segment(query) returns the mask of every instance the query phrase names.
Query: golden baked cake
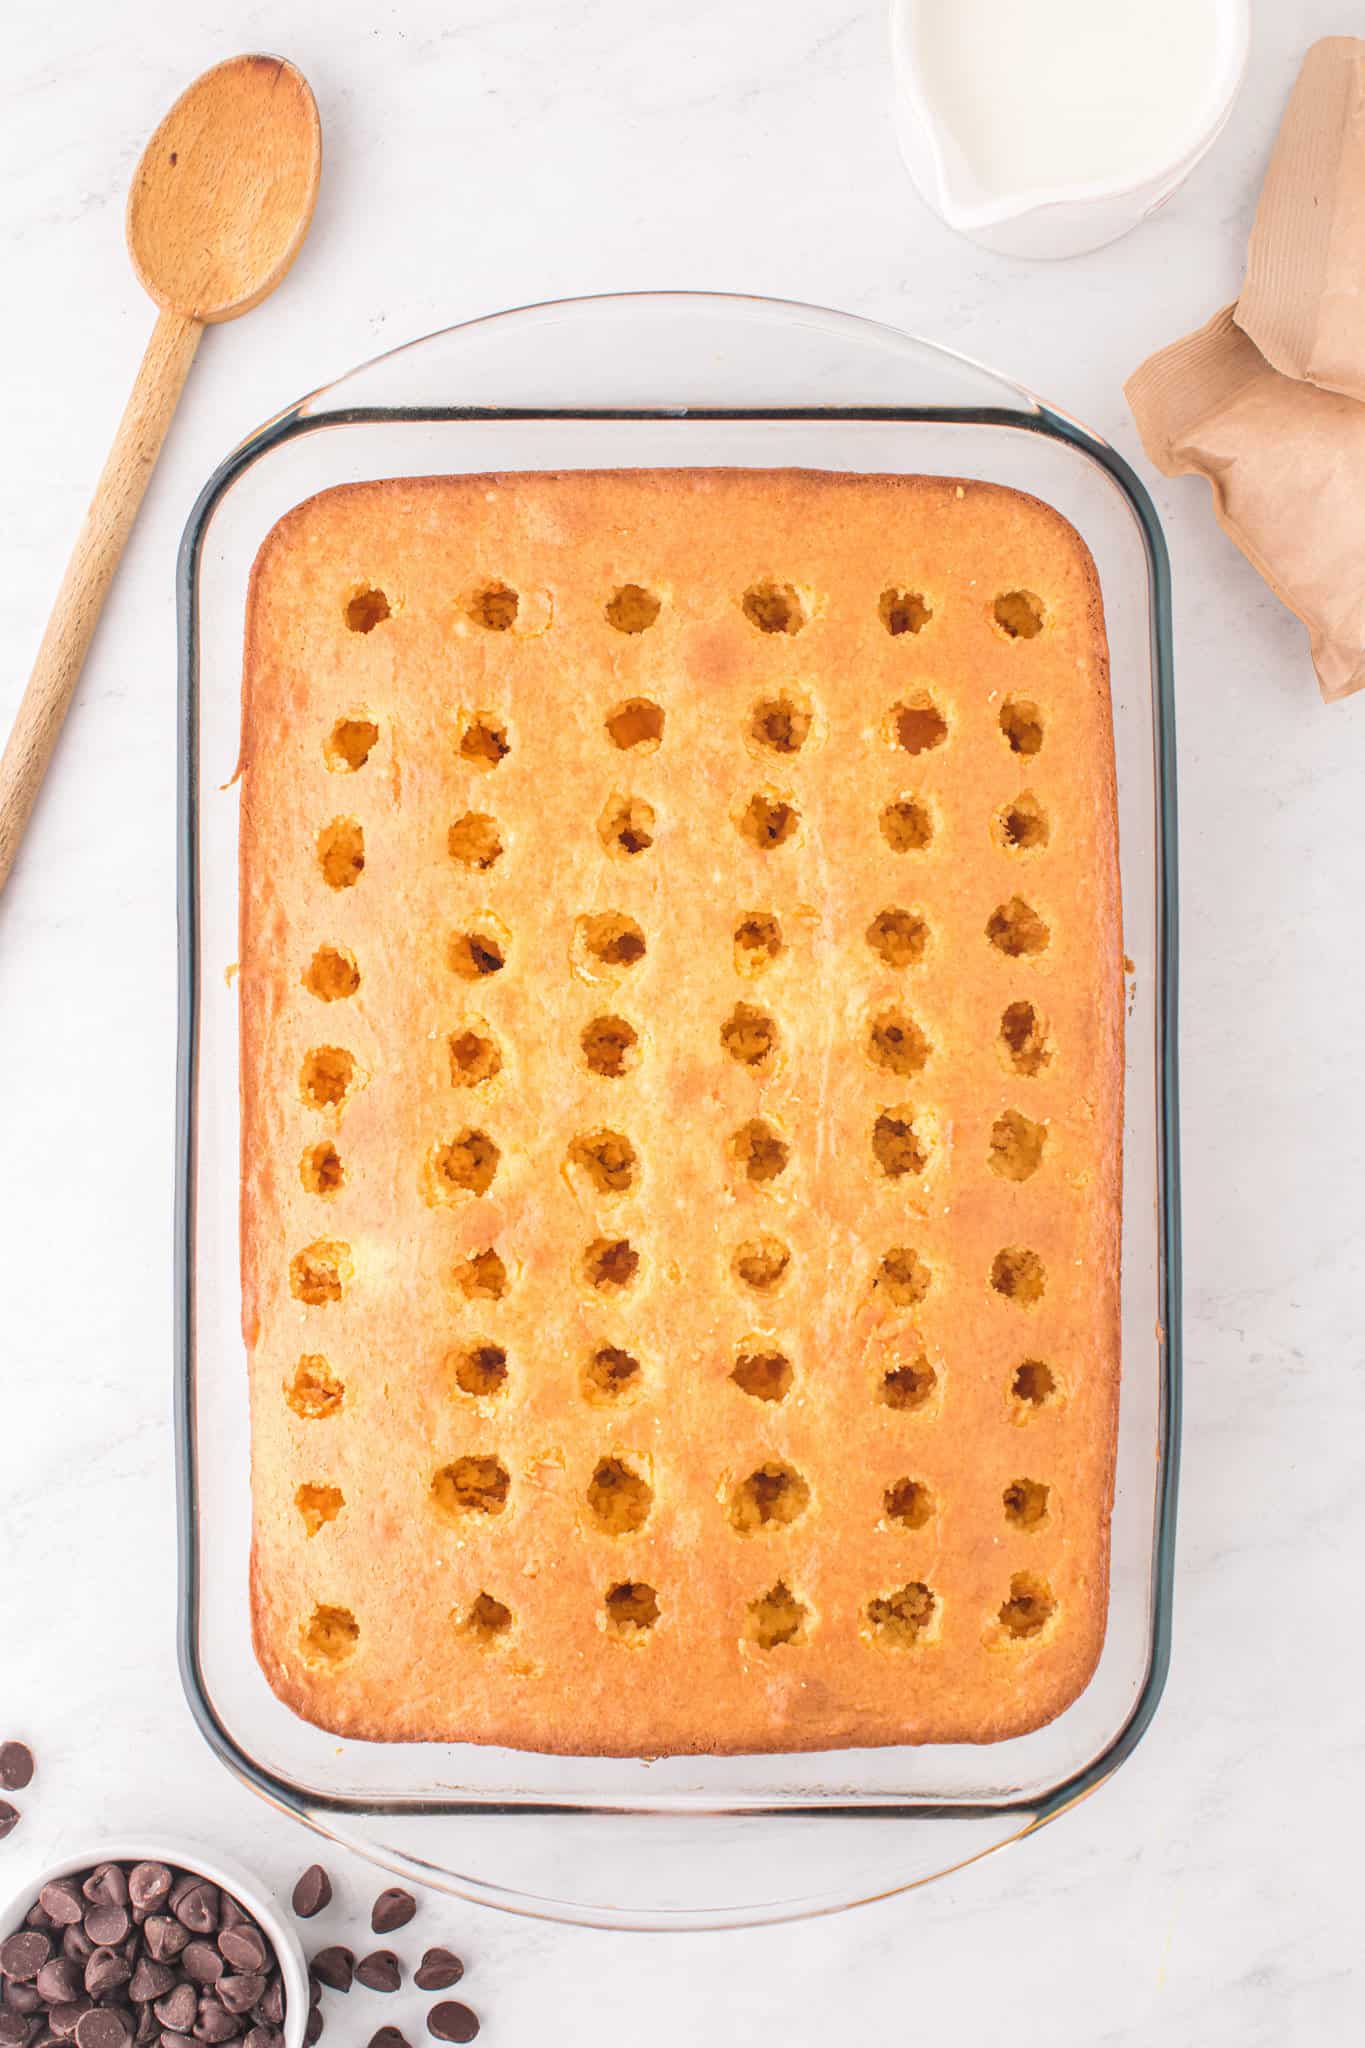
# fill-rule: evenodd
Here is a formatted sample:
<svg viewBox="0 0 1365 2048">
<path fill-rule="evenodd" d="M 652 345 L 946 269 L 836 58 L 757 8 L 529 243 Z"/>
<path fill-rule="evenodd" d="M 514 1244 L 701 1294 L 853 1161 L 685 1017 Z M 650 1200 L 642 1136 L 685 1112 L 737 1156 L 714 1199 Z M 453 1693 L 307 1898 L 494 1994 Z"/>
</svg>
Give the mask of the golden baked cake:
<svg viewBox="0 0 1365 2048">
<path fill-rule="evenodd" d="M 1060 515 L 1025 494 L 966 481 L 777 471 L 642 471 L 401 479 L 329 490 L 278 523 L 257 558 L 247 612 L 241 798 L 242 1248 L 253 1440 L 255 1646 L 272 1687 L 298 1713 L 340 1734 L 640 1756 L 1001 1739 L 1055 1716 L 1088 1681 L 1103 1640 L 1118 1380 L 1122 981 L 1112 746 L 1101 600 L 1088 550 Z"/>
</svg>

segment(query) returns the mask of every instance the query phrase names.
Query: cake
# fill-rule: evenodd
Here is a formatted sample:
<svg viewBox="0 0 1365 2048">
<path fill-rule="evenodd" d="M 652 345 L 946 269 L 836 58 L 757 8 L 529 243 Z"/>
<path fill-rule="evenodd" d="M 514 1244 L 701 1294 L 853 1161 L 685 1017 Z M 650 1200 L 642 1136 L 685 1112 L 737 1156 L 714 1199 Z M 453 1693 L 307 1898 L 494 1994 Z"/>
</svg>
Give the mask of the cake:
<svg viewBox="0 0 1365 2048">
<path fill-rule="evenodd" d="M 277 523 L 255 562 L 246 615 L 240 805 L 243 1324 L 251 1386 L 254 1646 L 271 1687 L 298 1714 L 339 1735 L 632 1756 L 996 1740 L 1040 1726 L 1086 1686 L 1104 1641 L 1119 1369 L 1122 959 L 1106 641 L 1093 561 L 1065 519 L 1022 492 L 967 480 L 786 471 L 646 470 L 393 479 L 324 491 Z"/>
</svg>

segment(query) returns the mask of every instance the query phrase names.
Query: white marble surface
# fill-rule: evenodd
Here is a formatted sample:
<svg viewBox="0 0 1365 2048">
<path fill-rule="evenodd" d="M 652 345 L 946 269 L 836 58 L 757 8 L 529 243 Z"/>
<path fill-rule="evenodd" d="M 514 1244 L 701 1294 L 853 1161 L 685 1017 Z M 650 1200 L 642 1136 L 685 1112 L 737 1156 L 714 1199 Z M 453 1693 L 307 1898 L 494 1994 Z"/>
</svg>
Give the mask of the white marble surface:
<svg viewBox="0 0 1365 2048">
<path fill-rule="evenodd" d="M 0 717 L 8 717 L 152 318 L 122 253 L 123 196 L 143 138 L 192 74 L 241 47 L 277 47 L 298 61 L 318 91 L 328 155 L 317 225 L 287 286 L 246 323 L 208 336 L 98 639 L 55 768 L 0 914 L 0 1733 L 30 1732 L 42 1758 L 25 1825 L 0 1848 L 0 1893 L 72 1836 L 147 1825 L 201 1835 L 285 1881 L 311 1845 L 227 1777 L 193 1730 L 176 1679 L 169 1397 L 174 956 L 174 549 L 195 490 L 229 444 L 300 391 L 388 344 L 497 306 L 571 292 L 681 284 L 809 297 L 920 328 L 1016 373 L 1135 453 L 1120 381 L 1148 348 L 1195 323 L 1234 292 L 1256 185 L 1300 50 L 1316 35 L 1363 25 L 1331 0 L 1260 0 L 1249 81 L 1223 141 L 1164 212 L 1123 244 L 1060 267 L 1009 263 L 950 238 L 914 200 L 893 149 L 882 6 L 839 0 L 520 0 L 367 0 L 126 0 L 11 0 L 0 100 L 0 237 L 5 271 Z M 1365 1791 L 1360 1713 L 1365 1323 L 1360 1314 L 1365 701 L 1321 707 L 1301 633 L 1214 527 L 1202 485 L 1151 479 L 1175 557 L 1183 855 L 1188 1419 L 1174 1666 L 1156 1727 L 1110 1788 L 1036 1841 L 910 1898 L 796 1931 L 686 1939 L 585 1935 L 449 1905 L 426 1914 L 466 1954 L 489 2045 L 571 2042 L 891 2039 L 1062 2048 L 1294 2048 L 1355 2039 L 1365 2004 L 1354 1836 Z M 357 2042 L 376 2024 L 374 1999 L 338 2024 Z M 369 1873 L 340 1859 L 347 1896 L 368 1897 Z"/>
</svg>

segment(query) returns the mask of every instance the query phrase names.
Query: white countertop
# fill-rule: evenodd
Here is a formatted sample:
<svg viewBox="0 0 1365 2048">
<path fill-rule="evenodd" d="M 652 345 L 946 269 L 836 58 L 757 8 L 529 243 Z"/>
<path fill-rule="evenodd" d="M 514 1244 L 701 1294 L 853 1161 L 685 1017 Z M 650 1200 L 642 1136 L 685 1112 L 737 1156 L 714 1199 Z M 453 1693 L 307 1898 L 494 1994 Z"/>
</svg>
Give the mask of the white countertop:
<svg viewBox="0 0 1365 2048">
<path fill-rule="evenodd" d="M 580 0 L 580 4 L 209 0 L 13 0 L 0 99 L 0 234 L 6 283 L 0 717 L 7 722 L 152 319 L 122 251 L 123 197 L 142 142 L 177 92 L 210 61 L 263 43 L 296 59 L 318 93 L 327 148 L 321 208 L 295 272 L 263 309 L 206 337 L 0 917 L 0 1735 L 28 1734 L 40 1757 L 24 1824 L 0 1848 L 0 1896 L 77 1835 L 172 1829 L 213 1843 L 287 1883 L 314 1844 L 227 1777 L 193 1728 L 175 1675 L 170 1286 L 175 970 L 173 555 L 194 492 L 231 443 L 305 389 L 390 344 L 483 311 L 549 296 L 663 285 L 742 290 L 823 301 L 922 330 L 1010 371 L 1137 455 L 1120 383 L 1138 359 L 1234 295 L 1258 179 L 1302 48 L 1351 24 L 1330 0 L 1263 0 L 1247 86 L 1217 149 L 1155 220 L 1117 246 L 1061 266 L 1015 264 L 956 240 L 924 212 L 904 178 L 891 135 L 884 8 L 841 0 Z M 1300 630 L 1216 529 L 1202 483 L 1154 479 L 1140 462 L 1166 523 L 1175 569 L 1182 826 L 1187 1417 L 1174 1661 L 1155 1727 L 1111 1786 L 1035 1840 L 911 1897 L 795 1930 L 654 1939 L 583 1933 L 429 1901 L 420 1926 L 465 1953 L 489 2048 L 533 2043 L 947 2040 L 1028 2048 L 1265 2048 L 1345 2042 L 1365 2008 L 1354 1828 L 1365 1794 L 1362 1736 L 1365 1376 L 1361 1217 L 1365 699 L 1322 708 Z M 328 2038 L 359 2042 L 404 2008 L 357 1993 Z M 325 1858 L 357 1906 L 379 1881 L 340 1856 Z"/>
</svg>

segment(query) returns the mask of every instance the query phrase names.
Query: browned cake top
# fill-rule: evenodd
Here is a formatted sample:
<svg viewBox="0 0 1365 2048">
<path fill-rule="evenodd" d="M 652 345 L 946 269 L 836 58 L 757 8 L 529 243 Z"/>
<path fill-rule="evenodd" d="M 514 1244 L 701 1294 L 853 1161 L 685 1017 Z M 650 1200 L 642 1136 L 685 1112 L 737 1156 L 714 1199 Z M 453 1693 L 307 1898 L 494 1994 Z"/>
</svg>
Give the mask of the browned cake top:
<svg viewBox="0 0 1365 2048">
<path fill-rule="evenodd" d="M 995 1738 L 1047 1719 L 1084 1685 L 1103 1641 L 1116 1390 L 1121 988 L 1111 741 L 1102 617 L 1090 556 L 1060 516 L 1021 493 L 944 479 L 686 471 L 411 479 L 337 489 L 296 508 L 269 536 L 256 566 L 248 614 L 242 783 L 243 1289 L 252 1383 L 256 1645 L 272 1685 L 302 1714 L 340 1732 L 631 1754 Z"/>
</svg>

